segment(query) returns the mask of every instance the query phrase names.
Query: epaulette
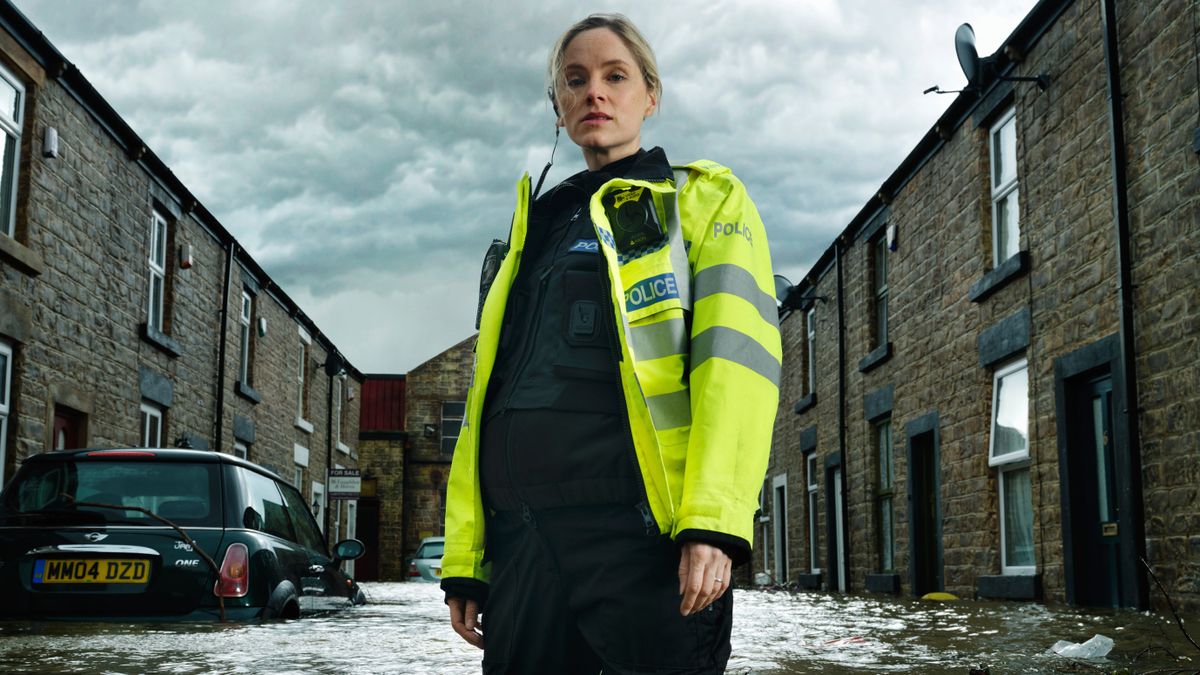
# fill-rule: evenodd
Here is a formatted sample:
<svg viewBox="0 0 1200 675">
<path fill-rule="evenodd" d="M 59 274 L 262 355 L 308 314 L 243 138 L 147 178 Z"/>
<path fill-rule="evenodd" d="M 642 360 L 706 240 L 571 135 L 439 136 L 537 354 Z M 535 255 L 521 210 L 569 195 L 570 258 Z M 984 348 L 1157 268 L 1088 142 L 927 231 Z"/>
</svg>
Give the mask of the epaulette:
<svg viewBox="0 0 1200 675">
<path fill-rule="evenodd" d="M 710 160 L 698 160 L 676 168 L 687 168 L 698 172 L 707 176 L 712 176 L 724 173 L 730 172 L 730 168 Z"/>
</svg>

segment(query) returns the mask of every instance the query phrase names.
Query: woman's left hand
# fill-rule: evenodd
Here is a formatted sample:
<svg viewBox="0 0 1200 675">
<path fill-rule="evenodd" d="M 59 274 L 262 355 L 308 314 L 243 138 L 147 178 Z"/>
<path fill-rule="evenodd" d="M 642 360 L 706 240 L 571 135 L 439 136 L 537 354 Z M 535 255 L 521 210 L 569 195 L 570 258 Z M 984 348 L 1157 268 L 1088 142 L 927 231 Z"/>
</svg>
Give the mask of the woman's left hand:
<svg viewBox="0 0 1200 675">
<path fill-rule="evenodd" d="M 681 615 L 686 616 L 704 609 L 724 594 L 731 582 L 732 560 L 721 548 L 700 542 L 687 542 L 683 544 L 678 572 L 680 582 L 679 593 L 683 596 L 680 607 Z"/>
</svg>

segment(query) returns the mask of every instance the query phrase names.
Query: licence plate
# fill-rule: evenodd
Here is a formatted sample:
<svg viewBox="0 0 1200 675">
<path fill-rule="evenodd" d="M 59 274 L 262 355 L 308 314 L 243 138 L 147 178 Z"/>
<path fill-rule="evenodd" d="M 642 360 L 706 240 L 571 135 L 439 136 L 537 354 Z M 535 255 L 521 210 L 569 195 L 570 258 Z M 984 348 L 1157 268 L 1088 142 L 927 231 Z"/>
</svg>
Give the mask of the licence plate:
<svg viewBox="0 0 1200 675">
<path fill-rule="evenodd" d="M 442 571 L 441 567 L 431 567 L 431 570 L 434 576 L 440 579 L 442 575 Z"/>
<path fill-rule="evenodd" d="M 38 584 L 65 583 L 77 584 L 84 583 L 145 583 L 149 580 L 150 565 L 148 560 L 114 559 L 67 559 L 61 560 L 39 559 L 34 562 L 33 583 Z"/>
</svg>

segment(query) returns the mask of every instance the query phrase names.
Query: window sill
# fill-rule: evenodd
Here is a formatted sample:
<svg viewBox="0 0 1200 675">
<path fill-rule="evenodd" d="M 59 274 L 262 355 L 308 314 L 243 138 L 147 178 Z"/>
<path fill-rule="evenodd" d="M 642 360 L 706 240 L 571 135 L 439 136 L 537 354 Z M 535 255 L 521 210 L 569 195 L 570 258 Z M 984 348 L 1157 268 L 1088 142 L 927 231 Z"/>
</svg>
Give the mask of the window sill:
<svg viewBox="0 0 1200 675">
<path fill-rule="evenodd" d="M 890 573 L 880 573 L 876 574 L 867 574 L 865 578 L 864 589 L 870 592 L 898 595 L 900 591 L 900 578 L 898 574 Z"/>
<path fill-rule="evenodd" d="M 260 394 L 254 389 L 248 385 L 238 380 L 235 385 L 235 392 L 240 396 L 256 404 L 260 403 L 262 399 Z"/>
<path fill-rule="evenodd" d="M 314 425 L 310 422 L 302 418 L 296 418 L 294 422 L 294 426 L 309 434 L 313 433 L 314 429 Z"/>
<path fill-rule="evenodd" d="M 1025 251 L 1020 251 L 991 270 L 971 286 L 968 295 L 969 300 L 973 302 L 981 302 L 1011 281 L 1025 274 L 1029 269 L 1029 254 Z"/>
<path fill-rule="evenodd" d="M 979 576 L 976 581 L 976 592 L 979 597 L 994 599 L 1027 600 L 1039 600 L 1042 593 L 1041 574 L 1010 574 L 1003 575 Z"/>
<path fill-rule="evenodd" d="M 9 236 L 0 233 L 0 257 L 10 262 L 23 272 L 32 276 L 39 276 L 44 270 L 44 261 L 41 255 L 18 242 Z"/>
<path fill-rule="evenodd" d="M 859 362 L 858 370 L 863 373 L 867 372 L 879 366 L 891 358 L 892 354 L 892 343 L 888 342 L 876 348 Z"/>
<path fill-rule="evenodd" d="M 177 341 L 165 334 L 149 326 L 149 323 L 141 323 L 139 326 L 140 337 L 146 342 L 152 345 L 172 358 L 176 358 L 182 355 L 182 347 Z"/>
<path fill-rule="evenodd" d="M 797 576 L 797 585 L 799 589 L 806 590 L 820 590 L 821 584 L 821 572 L 803 573 Z"/>
<path fill-rule="evenodd" d="M 351 455 L 351 448 L 343 443 L 339 442 L 336 446 L 337 450 L 342 453 L 347 455 Z"/>
<path fill-rule="evenodd" d="M 797 414 L 801 414 L 812 408 L 816 404 L 817 400 L 815 392 L 813 392 L 798 401 L 794 405 L 794 412 Z"/>
</svg>

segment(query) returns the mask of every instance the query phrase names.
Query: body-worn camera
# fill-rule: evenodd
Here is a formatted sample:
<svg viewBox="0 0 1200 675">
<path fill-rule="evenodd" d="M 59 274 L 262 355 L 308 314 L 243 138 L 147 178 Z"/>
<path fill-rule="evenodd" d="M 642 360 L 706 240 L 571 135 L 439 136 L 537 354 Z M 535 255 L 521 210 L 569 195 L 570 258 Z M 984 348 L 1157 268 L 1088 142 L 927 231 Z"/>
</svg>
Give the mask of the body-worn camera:
<svg viewBox="0 0 1200 675">
<path fill-rule="evenodd" d="M 653 197 L 652 191 L 643 187 L 639 187 L 614 192 L 604 196 L 603 202 L 608 220 L 612 227 L 617 251 L 628 251 L 653 245 L 665 241 L 666 234 L 659 220 Z"/>
<path fill-rule="evenodd" d="M 485 255 L 481 271 L 480 289 L 475 327 L 479 330 L 481 321 L 483 305 L 501 265 L 509 250 L 508 242 L 494 238 Z"/>
</svg>

